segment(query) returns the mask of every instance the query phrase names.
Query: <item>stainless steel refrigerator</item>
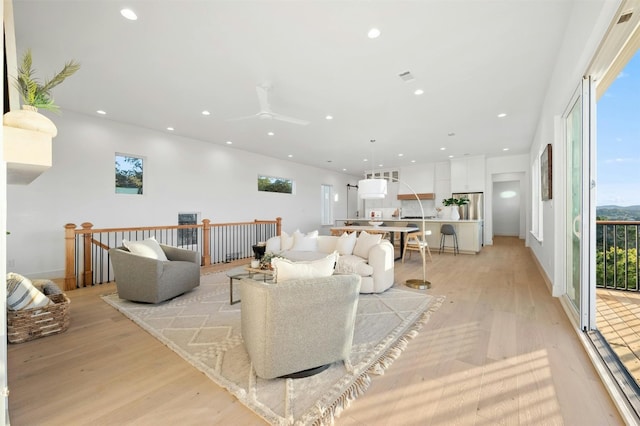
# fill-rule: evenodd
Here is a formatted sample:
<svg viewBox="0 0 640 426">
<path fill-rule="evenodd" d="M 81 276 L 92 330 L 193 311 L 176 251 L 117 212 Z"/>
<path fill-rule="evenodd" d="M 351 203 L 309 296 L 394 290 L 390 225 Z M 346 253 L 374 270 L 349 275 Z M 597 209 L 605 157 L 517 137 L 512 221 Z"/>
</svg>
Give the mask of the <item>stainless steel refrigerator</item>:
<svg viewBox="0 0 640 426">
<path fill-rule="evenodd" d="M 469 199 L 469 203 L 465 205 L 460 207 L 460 219 L 465 220 L 484 220 L 484 194 L 481 192 L 476 192 L 472 193 L 453 193 L 452 197 L 457 199 L 464 198 Z"/>
</svg>

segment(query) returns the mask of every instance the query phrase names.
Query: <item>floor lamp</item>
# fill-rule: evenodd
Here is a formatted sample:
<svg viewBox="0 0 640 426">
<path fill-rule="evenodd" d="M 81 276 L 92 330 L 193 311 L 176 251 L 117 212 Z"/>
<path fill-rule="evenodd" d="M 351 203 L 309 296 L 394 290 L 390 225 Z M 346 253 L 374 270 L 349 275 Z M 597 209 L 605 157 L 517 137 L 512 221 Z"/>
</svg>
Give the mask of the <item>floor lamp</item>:
<svg viewBox="0 0 640 426">
<path fill-rule="evenodd" d="M 358 182 L 358 194 L 361 199 L 384 199 L 387 193 L 387 179 L 363 179 Z M 405 283 L 408 287 L 419 289 L 427 289 L 431 288 L 431 283 L 426 280 L 426 265 L 424 252 L 425 248 L 421 246 L 421 253 L 423 261 L 423 275 L 422 279 L 408 279 Z M 408 187 L 415 197 L 420 207 L 422 220 L 422 226 L 423 242 L 426 242 L 426 224 L 424 210 L 419 197 L 412 187 L 396 178 L 392 177 L 388 177 L 393 181 L 400 183 Z"/>
</svg>

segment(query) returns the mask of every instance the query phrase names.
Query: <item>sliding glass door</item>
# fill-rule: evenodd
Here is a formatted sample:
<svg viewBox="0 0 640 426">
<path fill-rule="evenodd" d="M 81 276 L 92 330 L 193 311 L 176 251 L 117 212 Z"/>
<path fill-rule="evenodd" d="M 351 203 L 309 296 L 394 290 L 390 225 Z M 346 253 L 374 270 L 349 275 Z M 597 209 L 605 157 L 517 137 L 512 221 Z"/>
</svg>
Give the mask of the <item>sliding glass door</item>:
<svg viewBox="0 0 640 426">
<path fill-rule="evenodd" d="M 573 99 L 564 117 L 566 133 L 566 208 L 565 227 L 567 231 L 565 236 L 566 258 L 566 296 L 575 310 L 576 318 L 582 330 L 595 329 L 595 267 L 592 261 L 595 257 L 591 236 L 595 234 L 595 220 L 593 203 L 595 188 L 594 147 L 595 143 L 594 130 L 595 125 L 593 100 L 595 95 L 590 78 L 585 78 Z"/>
</svg>

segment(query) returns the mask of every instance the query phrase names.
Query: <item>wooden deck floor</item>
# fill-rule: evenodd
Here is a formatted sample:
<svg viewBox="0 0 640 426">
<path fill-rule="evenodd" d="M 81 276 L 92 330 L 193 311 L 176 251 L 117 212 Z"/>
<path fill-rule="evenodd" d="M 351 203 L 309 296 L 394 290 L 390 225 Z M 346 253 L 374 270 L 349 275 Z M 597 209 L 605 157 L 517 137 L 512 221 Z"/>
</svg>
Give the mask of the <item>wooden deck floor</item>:
<svg viewBox="0 0 640 426">
<path fill-rule="evenodd" d="M 618 356 L 635 381 L 640 385 L 640 294 L 632 292 L 597 289 L 596 294 L 597 324 L 598 329 Z"/>
<path fill-rule="evenodd" d="M 374 377 L 370 387 L 335 422 L 340 425 L 619 425 L 623 422 L 557 299 L 551 297 L 528 249 L 516 238 L 495 238 L 494 246 L 485 247 L 479 255 L 434 254 L 432 262 L 428 262 L 428 277 L 433 284 L 430 294 L 446 295 L 446 301 L 383 376 Z M 261 425 L 264 421 L 165 346 L 101 300 L 98 295 L 114 291 L 114 285 L 110 284 L 70 292 L 72 324 L 66 333 L 8 347 L 9 413 L 13 425 Z M 396 262 L 396 285 L 405 288 L 403 280 L 422 276 L 420 257 L 415 255 L 406 264 Z"/>
</svg>

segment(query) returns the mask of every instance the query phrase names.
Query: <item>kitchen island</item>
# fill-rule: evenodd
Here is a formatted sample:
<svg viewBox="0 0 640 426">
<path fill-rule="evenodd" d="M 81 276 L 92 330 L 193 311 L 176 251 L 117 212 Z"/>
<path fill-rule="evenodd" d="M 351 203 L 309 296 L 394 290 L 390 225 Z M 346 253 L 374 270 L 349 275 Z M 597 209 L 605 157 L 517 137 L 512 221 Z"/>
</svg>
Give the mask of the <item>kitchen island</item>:
<svg viewBox="0 0 640 426">
<path fill-rule="evenodd" d="M 483 220 L 452 220 L 437 218 L 424 219 L 426 230 L 431 231 L 431 235 L 425 236 L 433 254 L 437 251 L 440 246 L 441 235 L 440 229 L 443 224 L 449 224 L 453 225 L 458 238 L 459 252 L 466 254 L 476 254 L 480 252 L 483 246 Z M 385 226 L 403 227 L 413 223 L 422 229 L 422 219 L 405 219 L 391 218 L 389 219 L 379 219 L 385 223 L 381 227 L 383 230 Z M 346 223 L 350 223 L 354 225 L 367 225 L 370 219 L 362 218 L 352 218 L 348 219 L 336 219 L 336 226 L 342 226 Z M 453 245 L 451 237 L 446 237 L 446 252 L 453 252 Z"/>
</svg>

